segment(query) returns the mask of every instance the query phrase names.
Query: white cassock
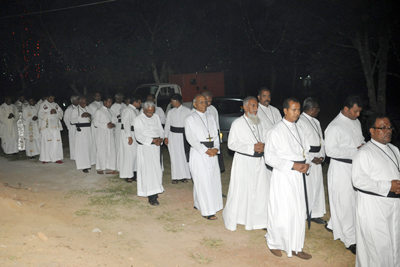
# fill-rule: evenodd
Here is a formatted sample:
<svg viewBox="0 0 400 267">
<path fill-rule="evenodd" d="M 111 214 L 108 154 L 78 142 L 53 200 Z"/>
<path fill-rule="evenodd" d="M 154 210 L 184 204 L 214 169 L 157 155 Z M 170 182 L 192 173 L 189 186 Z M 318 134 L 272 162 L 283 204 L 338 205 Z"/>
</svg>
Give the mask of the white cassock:
<svg viewBox="0 0 400 267">
<path fill-rule="evenodd" d="M 66 111 L 64 113 L 64 122 L 68 130 L 69 143 L 70 157 L 71 160 L 75 160 L 75 138 L 76 126 L 71 123 L 71 115 L 73 111 L 73 110 L 77 108 L 78 107 L 72 104 L 71 105 L 67 107 Z"/>
<path fill-rule="evenodd" d="M 288 257 L 292 257 L 292 251 L 297 252 L 301 252 L 303 248 L 305 235 L 306 210 L 303 179 L 303 174 L 297 171 L 292 169 L 294 162 L 301 162 L 310 163 L 311 158 L 308 152 L 310 147 L 304 134 L 300 128 L 284 119 L 283 119 L 268 132 L 265 145 L 264 154 L 266 163 L 273 167 L 270 188 L 270 197 L 268 206 L 267 229 L 266 239 L 269 249 L 283 250 L 287 253 Z"/>
<path fill-rule="evenodd" d="M 61 122 L 63 116 L 63 112 L 56 102 L 49 103 L 46 99 L 41 105 L 38 112 L 40 130 L 41 134 L 41 144 L 40 155 L 39 160 L 45 162 L 54 162 L 63 159 L 63 151 L 61 135 L 60 133 L 63 129 Z M 56 109 L 56 114 L 49 114 L 52 109 Z"/>
<path fill-rule="evenodd" d="M 326 212 L 324 187 L 323 182 L 323 178 L 322 165 L 320 164 L 317 165 L 311 162 L 310 163 L 311 167 L 307 179 L 307 191 L 309 207 L 309 211 L 311 214 L 311 218 L 319 218 L 323 217 Z M 325 143 L 323 137 L 323 133 L 321 128 L 320 123 L 317 119 L 312 117 L 305 113 L 302 113 L 297 122 L 298 127 L 301 128 L 306 137 L 311 148 L 309 153 L 312 158 L 316 157 L 317 158 L 321 157 L 325 159 Z"/>
<path fill-rule="evenodd" d="M 400 180 L 400 154 L 398 148 L 390 144 L 384 145 L 372 139 L 367 144 L 360 148 L 353 160 L 352 177 L 353 186 L 359 189 L 357 195 L 356 218 L 357 254 L 356 255 L 356 266 L 391 267 L 400 266 L 400 199 L 398 194 L 393 198 L 394 193 L 390 192 L 391 186 L 391 180 Z"/>
<path fill-rule="evenodd" d="M 278 109 L 270 105 L 267 107 L 259 103 L 258 108 L 257 115 L 263 123 L 264 131 L 264 135 L 268 134 L 269 130 L 271 130 L 275 124 L 279 123 L 282 119 L 282 117 Z M 272 175 L 272 167 L 268 165 L 267 172 L 267 177 L 270 182 Z"/>
<path fill-rule="evenodd" d="M 114 103 L 111 107 L 110 109 L 115 117 L 117 118 L 117 122 L 115 128 L 114 127 L 115 135 L 115 147 L 116 155 L 118 155 L 119 147 L 120 147 L 121 129 L 121 108 L 126 105 L 125 103 L 121 102 L 121 104 L 117 103 Z M 116 170 L 120 170 L 117 168 L 119 167 L 118 160 L 116 160 Z M 118 117 L 119 115 L 119 119 Z"/>
<path fill-rule="evenodd" d="M 238 224 L 245 225 L 245 230 L 262 229 L 267 227 L 267 205 L 269 194 L 269 182 L 266 175 L 267 167 L 266 169 L 263 153 L 255 153 L 254 149 L 254 145 L 259 142 L 265 142 L 264 138 L 262 122 L 257 125 L 251 125 L 245 114 L 232 123 L 228 140 L 228 148 L 235 151 L 232 165 L 230 182 L 226 205 L 223 211 L 223 217 L 225 226 L 228 230 L 235 231 Z"/>
<path fill-rule="evenodd" d="M 165 138 L 168 138 L 168 150 L 170 155 L 171 165 L 171 174 L 172 180 L 176 180 L 189 179 L 191 178 L 189 167 L 185 153 L 184 138 L 184 132 L 185 120 L 188 115 L 190 115 L 191 111 L 190 109 L 182 105 L 177 108 L 173 108 L 168 112 L 166 121 L 165 126 Z"/>
<path fill-rule="evenodd" d="M 212 115 L 216 123 L 217 129 L 219 132 L 220 128 L 219 121 L 219 117 L 218 110 L 212 105 L 211 105 L 207 107 L 206 113 L 208 113 Z"/>
<path fill-rule="evenodd" d="M 116 170 L 116 161 L 115 138 L 115 132 L 114 128 L 109 129 L 107 125 L 110 122 L 117 125 L 117 120 L 110 109 L 104 106 L 103 106 L 97 110 L 95 114 L 95 118 L 93 122 L 96 128 L 96 139 L 95 141 L 97 149 L 96 156 L 96 170 L 103 171 L 107 169 L 112 170 Z"/>
<path fill-rule="evenodd" d="M 25 136 L 25 145 L 26 155 L 30 157 L 32 157 L 40 154 L 40 149 L 41 137 L 39 131 L 39 117 L 36 121 L 32 120 L 33 117 L 38 116 L 38 108 L 35 106 L 29 106 L 24 108 L 22 113 L 23 123 L 25 128 L 24 132 Z"/>
<path fill-rule="evenodd" d="M 89 112 L 92 116 L 91 117 L 92 125 L 91 123 L 92 136 L 93 141 L 94 139 L 94 144 L 95 154 L 97 149 L 96 147 L 96 143 L 97 137 L 96 139 L 97 133 L 96 128 L 94 125 L 95 116 L 96 112 L 99 108 L 103 106 L 103 102 L 101 101 L 93 101 L 88 107 Z"/>
<path fill-rule="evenodd" d="M 333 230 L 334 240 L 340 239 L 348 249 L 351 244 L 356 244 L 355 225 L 356 192 L 353 188 L 351 180 L 351 170 L 352 166 L 351 162 L 357 151 L 357 147 L 361 146 L 364 142 L 364 138 L 362 134 L 361 125 L 358 119 L 354 120 L 349 119 L 340 112 L 328 126 L 325 132 L 325 147 L 327 156 L 331 157 L 329 168 L 327 173 L 330 210 L 331 217 L 328 223 L 327 227 Z M 350 163 L 346 163 L 338 160 L 346 160 Z"/>
<path fill-rule="evenodd" d="M 162 185 L 162 180 L 163 170 L 160 146 L 152 144 L 154 138 L 164 138 L 164 132 L 158 115 L 154 114 L 149 118 L 143 113 L 142 113 L 134 119 L 134 133 L 138 143 L 137 154 L 137 192 L 138 196 L 147 197 L 164 192 L 164 189 Z"/>
<path fill-rule="evenodd" d="M 124 129 L 121 129 L 120 148 L 119 147 L 118 159 L 117 161 L 119 165 L 119 178 L 132 178 L 135 171 L 137 171 L 137 149 L 138 145 L 135 137 L 134 130 L 134 119 L 139 115 L 139 111 L 131 103 L 121 112 L 122 125 Z M 128 144 L 130 136 L 133 140 L 131 145 Z"/>
<path fill-rule="evenodd" d="M 270 105 L 267 107 L 261 104 L 258 105 L 258 110 L 257 114 L 260 119 L 260 120 L 264 122 L 264 132 L 266 133 L 273 128 L 274 125 L 278 123 L 282 120 L 282 116 L 277 108 L 274 107 Z"/>
<path fill-rule="evenodd" d="M 76 165 L 78 170 L 83 169 L 88 169 L 96 163 L 96 156 L 94 148 L 95 146 L 91 131 L 91 118 L 85 117 L 81 117 L 84 112 L 90 113 L 87 107 L 83 108 L 79 105 L 72 110 L 71 117 L 71 125 L 75 126 L 74 141 L 73 145 L 75 149 L 75 159 Z"/>
<path fill-rule="evenodd" d="M 16 106 L 12 104 L 8 105 L 4 102 L 0 107 L 0 130 L 1 146 L 5 154 L 11 154 L 18 153 L 18 141 L 19 135 L 18 131 L 17 122 L 20 116 Z M 8 119 L 8 117 L 10 113 L 14 114 L 14 118 Z"/>
<path fill-rule="evenodd" d="M 17 122 L 18 134 L 19 135 L 18 142 L 18 147 L 20 151 L 26 150 L 25 149 L 25 135 L 24 131 L 25 129 L 22 118 L 22 113 L 25 107 L 28 107 L 29 105 L 28 101 L 26 99 L 23 104 L 22 102 L 18 100 L 13 104 L 16 106 L 19 113 L 19 118 Z"/>
<path fill-rule="evenodd" d="M 166 121 L 166 118 L 165 113 L 161 107 L 155 106 L 155 115 L 156 113 L 159 117 L 162 125 L 165 125 Z M 143 107 L 140 112 L 141 113 L 143 113 Z"/>
<path fill-rule="evenodd" d="M 212 148 L 220 149 L 217 127 L 213 116 L 208 113 L 202 113 L 194 110 L 186 119 L 185 124 L 185 132 L 187 140 L 191 146 L 190 150 L 189 167 L 192 175 L 193 183 L 194 206 L 200 211 L 202 216 L 209 216 L 214 215 L 223 208 L 221 179 L 219 165 L 217 156 L 210 157 L 206 154 L 208 147 L 201 142 L 210 142 L 208 138 L 212 137 L 211 144 Z"/>
</svg>

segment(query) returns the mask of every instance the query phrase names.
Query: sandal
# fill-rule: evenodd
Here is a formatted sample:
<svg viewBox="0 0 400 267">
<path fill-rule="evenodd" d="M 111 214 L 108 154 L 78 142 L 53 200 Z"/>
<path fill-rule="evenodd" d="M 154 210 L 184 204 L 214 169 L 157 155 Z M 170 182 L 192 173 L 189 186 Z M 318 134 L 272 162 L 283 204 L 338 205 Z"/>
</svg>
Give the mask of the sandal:
<svg viewBox="0 0 400 267">
<path fill-rule="evenodd" d="M 182 179 L 181 182 L 184 183 L 188 183 L 187 179 Z"/>
<path fill-rule="evenodd" d="M 202 216 L 205 218 L 209 220 L 217 220 L 218 218 L 214 215 L 210 215 L 212 216 Z"/>
<path fill-rule="evenodd" d="M 102 171 L 97 171 L 98 174 L 104 174 L 104 172 Z"/>
<path fill-rule="evenodd" d="M 134 181 L 130 178 L 125 178 L 124 180 L 129 183 L 132 183 Z"/>
<path fill-rule="evenodd" d="M 174 180 L 173 179 L 172 184 L 177 184 L 178 182 L 178 180 Z"/>
</svg>

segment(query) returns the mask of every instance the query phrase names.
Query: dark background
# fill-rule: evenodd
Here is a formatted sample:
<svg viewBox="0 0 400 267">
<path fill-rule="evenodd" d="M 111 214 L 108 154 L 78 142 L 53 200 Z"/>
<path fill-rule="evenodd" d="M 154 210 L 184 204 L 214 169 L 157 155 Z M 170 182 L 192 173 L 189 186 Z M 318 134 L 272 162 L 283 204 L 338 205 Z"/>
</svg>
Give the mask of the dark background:
<svg viewBox="0 0 400 267">
<path fill-rule="evenodd" d="M 128 93 L 141 83 L 168 82 L 168 74 L 203 72 L 225 72 L 225 94 L 230 95 L 255 95 L 260 87 L 267 86 L 272 90 L 272 105 L 280 108 L 284 99 L 291 96 L 297 97 L 301 102 L 309 95 L 319 98 L 321 109 L 320 119 L 323 127 L 341 110 L 343 99 L 350 94 L 360 95 L 365 101 L 365 110 L 371 109 L 366 77 L 372 77 L 376 94 L 381 87 L 387 90 L 377 98 L 386 97 L 387 104 L 377 104 L 392 117 L 398 117 L 400 51 L 398 9 L 395 1 L 359 0 L 352 1 L 336 0 L 315 1 L 307 0 L 251 0 L 157 1 L 153 0 L 143 1 L 122 0 L 112 1 L 77 0 L 33 1 L 1 1 L 0 7 L 1 99 L 6 95 L 12 95 L 15 101 L 18 94 L 31 95 L 38 98 L 51 90 L 55 91 L 58 100 L 67 102 L 72 94 L 91 94 L 96 91 L 113 95 L 117 92 Z M 373 69 L 373 74 L 366 74 L 359 51 L 355 48 L 356 40 L 362 40 Z M 382 38 L 386 38 L 388 50 L 382 49 Z"/>
</svg>

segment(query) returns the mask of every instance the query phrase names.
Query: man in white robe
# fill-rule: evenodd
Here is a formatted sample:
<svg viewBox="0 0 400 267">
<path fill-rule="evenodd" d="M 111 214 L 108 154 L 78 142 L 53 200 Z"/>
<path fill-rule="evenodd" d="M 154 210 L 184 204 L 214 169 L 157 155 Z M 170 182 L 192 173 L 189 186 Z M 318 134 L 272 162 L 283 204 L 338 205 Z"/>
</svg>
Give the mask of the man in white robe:
<svg viewBox="0 0 400 267">
<path fill-rule="evenodd" d="M 393 129 L 389 119 L 382 115 L 374 115 L 369 116 L 367 124 L 372 139 L 364 146 L 359 150 L 353 160 L 352 177 L 353 186 L 358 189 L 356 211 L 356 231 L 357 243 L 356 266 L 393 267 L 400 266 L 400 232 L 399 228 L 400 222 L 400 156 L 399 149 L 390 143 Z"/>
<path fill-rule="evenodd" d="M 147 100 L 144 104 L 142 113 L 134 119 L 134 133 L 138 144 L 137 153 L 137 195 L 143 197 L 148 197 L 148 201 L 150 205 L 157 206 L 159 205 L 158 199 L 158 194 L 163 193 L 164 189 L 162 185 L 162 178 L 163 172 L 161 152 L 160 148 L 162 144 L 164 133 L 160 120 L 157 114 L 155 114 L 155 106 L 153 102 Z"/>
<path fill-rule="evenodd" d="M 21 151 L 25 150 L 25 138 L 24 127 L 22 119 L 22 113 L 25 107 L 28 107 L 29 105 L 28 101 L 27 101 L 23 95 L 21 95 L 17 98 L 19 99 L 13 104 L 17 107 L 19 114 L 19 118 L 17 122 L 18 134 L 19 136 L 18 141 L 18 145 L 19 151 Z"/>
<path fill-rule="evenodd" d="M 45 101 L 47 97 L 46 96 L 42 96 L 36 104 L 37 109 L 39 110 L 41 104 Z"/>
<path fill-rule="evenodd" d="M 86 105 L 87 101 L 86 97 L 80 97 L 78 106 L 72 110 L 71 117 L 71 125 L 75 126 L 74 142 L 75 154 L 75 158 L 76 166 L 78 170 L 82 170 L 84 173 L 88 173 L 89 169 L 96 163 L 96 155 L 94 149 L 94 140 L 92 139 L 91 126 L 91 115 L 89 109 Z"/>
<path fill-rule="evenodd" d="M 328 186 L 330 210 L 331 217 L 326 226 L 327 230 L 333 230 L 333 234 L 334 240 L 339 239 L 344 243 L 345 247 L 356 255 L 355 213 L 356 201 L 356 192 L 351 181 L 351 176 L 352 160 L 358 150 L 364 143 L 364 139 L 362 132 L 361 125 L 357 118 L 362 110 L 362 102 L 360 98 L 356 96 L 350 96 L 346 98 L 344 107 L 341 111 L 329 125 L 325 131 L 325 145 L 326 153 L 331 159 L 327 175 L 328 181 Z"/>
<path fill-rule="evenodd" d="M 305 174 L 307 173 L 311 159 L 309 152 L 310 147 L 304 134 L 300 128 L 295 123 L 300 115 L 300 104 L 295 98 L 289 98 L 284 101 L 283 105 L 285 117 L 268 132 L 265 144 L 264 153 L 266 163 L 273 167 L 270 188 L 270 198 L 268 204 L 267 227 L 268 231 L 266 235 L 267 244 L 272 254 L 278 257 L 282 257 L 282 251 L 286 252 L 288 257 L 296 256 L 302 259 L 311 259 L 311 255 L 303 251 L 305 235 L 305 224 L 307 215 L 306 208 L 304 185 Z"/>
<path fill-rule="evenodd" d="M 19 136 L 18 133 L 17 122 L 19 118 L 19 113 L 16 106 L 11 103 L 11 97 L 5 97 L 5 102 L 0 107 L 0 130 L 1 146 L 5 154 L 14 154 L 18 153 L 18 140 Z"/>
<path fill-rule="evenodd" d="M 320 123 L 316 118 L 320 110 L 318 102 L 313 98 L 309 97 L 304 101 L 303 108 L 303 112 L 300 116 L 297 122 L 298 127 L 301 128 L 306 137 L 311 148 L 309 152 L 313 159 L 310 163 L 310 170 L 307 179 L 307 189 L 309 208 L 310 215 L 312 221 L 318 224 L 326 224 L 327 222 L 321 218 L 326 214 L 325 199 L 325 195 L 323 181 L 322 163 L 325 157 L 325 152 L 323 134 Z"/>
<path fill-rule="evenodd" d="M 95 154 L 97 150 L 96 146 L 96 142 L 97 138 L 96 139 L 97 133 L 96 128 L 94 125 L 95 115 L 97 110 L 103 106 L 103 102 L 101 99 L 102 95 L 99 93 L 97 91 L 94 95 L 94 101 L 88 106 L 88 110 L 91 115 L 91 122 L 92 120 L 91 126 L 92 134 L 92 138 L 94 141 L 94 152 Z"/>
<path fill-rule="evenodd" d="M 117 122 L 115 126 L 115 147 L 116 155 L 118 155 L 119 147 L 120 147 L 121 129 L 121 109 L 122 107 L 126 107 L 126 105 L 123 101 L 125 96 L 121 93 L 117 93 L 115 96 L 115 103 L 113 104 L 112 105 L 110 109 L 114 116 L 117 118 Z M 118 158 L 116 161 L 116 165 L 117 171 L 119 166 L 118 162 Z"/>
<path fill-rule="evenodd" d="M 185 123 L 185 132 L 187 140 L 190 145 L 189 167 L 192 175 L 193 187 L 194 207 L 200 211 L 202 216 L 210 220 L 217 220 L 216 213 L 223 208 L 222 194 L 221 177 L 217 156 L 220 146 L 216 123 L 212 115 L 206 113 L 207 103 L 205 97 L 201 95 L 197 95 L 192 102 L 196 110 L 187 117 Z"/>
<path fill-rule="evenodd" d="M 141 99 L 135 96 L 127 98 L 132 100 L 132 104 L 128 103 L 128 107 L 124 108 L 121 114 L 122 123 L 121 124 L 121 132 L 120 145 L 117 163 L 119 164 L 119 177 L 125 179 L 126 182 L 130 183 L 137 180 L 137 149 L 138 145 L 135 137 L 134 130 L 134 119 L 140 114 L 138 109 L 141 105 Z"/>
<path fill-rule="evenodd" d="M 25 129 L 24 133 L 25 135 L 25 148 L 27 156 L 33 158 L 37 155 L 40 155 L 40 149 L 41 137 L 39 131 L 38 109 L 33 98 L 29 98 L 29 106 L 24 108 L 22 115 L 23 122 Z"/>
<path fill-rule="evenodd" d="M 277 108 L 271 105 L 270 106 L 271 98 L 271 91 L 266 87 L 262 87 L 258 92 L 259 108 L 257 114 L 257 115 L 263 123 L 264 130 L 264 134 L 267 135 L 269 130 L 271 130 L 275 124 L 279 123 L 282 119 L 282 118 L 281 114 Z M 267 178 L 269 182 L 270 182 L 272 174 L 272 167 L 267 165 Z"/>
<path fill-rule="evenodd" d="M 278 109 L 270 104 L 271 100 L 271 94 L 270 90 L 266 87 L 262 87 L 259 91 L 258 93 L 259 107 L 257 114 L 257 115 L 260 119 L 260 120 L 264 122 L 264 130 L 265 134 L 267 134 L 269 130 L 273 128 L 274 125 L 278 123 L 282 120 L 282 116 Z"/>
<path fill-rule="evenodd" d="M 165 136 L 164 143 L 168 146 L 168 150 L 170 155 L 171 165 L 171 172 L 172 184 L 176 184 L 180 181 L 184 183 L 189 182 L 186 180 L 191 178 L 189 167 L 187 160 L 188 153 L 190 148 L 185 137 L 184 130 L 184 126 L 186 117 L 192 113 L 190 109 L 182 105 L 182 96 L 179 94 L 173 94 L 171 97 L 171 105 L 174 107 L 168 112 L 165 127 Z"/>
<path fill-rule="evenodd" d="M 95 118 L 93 122 L 96 128 L 96 139 L 95 141 L 97 150 L 96 155 L 96 169 L 98 174 L 117 174 L 116 169 L 116 161 L 115 138 L 115 133 L 114 129 L 117 123 L 117 118 L 113 114 L 110 108 L 112 104 L 112 97 L 105 97 L 103 102 L 103 106 L 98 109 L 95 114 Z"/>
<path fill-rule="evenodd" d="M 64 122 L 68 130 L 69 143 L 70 157 L 71 160 L 75 160 L 75 138 L 76 126 L 71 123 L 71 117 L 72 111 L 78 107 L 79 100 L 79 96 L 75 95 L 74 95 L 70 97 L 71 105 L 69 105 L 64 113 Z"/>
<path fill-rule="evenodd" d="M 155 102 L 155 96 L 153 94 L 149 94 L 146 98 L 146 101 L 149 101 L 154 103 L 155 105 L 155 115 L 156 113 L 159 117 L 162 125 L 164 126 L 166 122 L 166 118 L 165 113 L 162 108 L 157 106 Z M 143 113 L 143 110 L 141 110 L 141 113 Z"/>
<path fill-rule="evenodd" d="M 223 217 L 225 226 L 228 230 L 235 231 L 238 224 L 244 225 L 246 230 L 262 229 L 267 227 L 267 206 L 269 194 L 269 185 L 266 175 L 267 170 L 264 159 L 264 143 L 265 138 L 262 124 L 257 116 L 258 102 L 255 97 L 250 96 L 244 99 L 243 104 L 245 114 L 234 121 L 231 126 L 228 141 L 228 147 L 235 152 L 232 165 L 230 182 L 227 200 L 223 213 Z"/>
<path fill-rule="evenodd" d="M 54 162 L 62 165 L 63 151 L 61 135 L 60 133 L 63 129 L 62 125 L 61 120 L 63 116 L 63 111 L 55 101 L 54 103 L 55 98 L 54 94 L 50 93 L 45 101 L 41 105 L 38 112 L 40 130 L 41 134 L 41 144 L 40 155 L 39 160 L 44 164 L 50 162 Z"/>
<path fill-rule="evenodd" d="M 205 91 L 201 94 L 206 98 L 207 104 L 207 108 L 206 112 L 212 115 L 216 123 L 218 132 L 218 139 L 219 137 L 220 139 L 220 134 L 219 115 L 218 110 L 212 104 L 212 93 L 209 91 Z M 218 161 L 221 173 L 225 172 L 225 167 L 223 157 L 222 148 L 220 145 L 220 150 L 218 156 Z M 221 141 L 219 138 L 220 144 L 221 142 Z M 223 197 L 226 197 L 224 194 Z"/>
</svg>

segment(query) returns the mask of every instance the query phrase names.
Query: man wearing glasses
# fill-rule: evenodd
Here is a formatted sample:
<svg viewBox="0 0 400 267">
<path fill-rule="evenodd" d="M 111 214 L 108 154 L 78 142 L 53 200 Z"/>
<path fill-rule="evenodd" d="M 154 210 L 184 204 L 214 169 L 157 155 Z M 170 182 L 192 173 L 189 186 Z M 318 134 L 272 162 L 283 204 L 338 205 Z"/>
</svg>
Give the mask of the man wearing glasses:
<svg viewBox="0 0 400 267">
<path fill-rule="evenodd" d="M 361 125 L 358 118 L 362 109 L 362 100 L 357 96 L 348 96 L 345 101 L 343 109 L 328 126 L 325 132 L 325 146 L 327 156 L 331 157 L 330 165 L 328 171 L 328 188 L 331 217 L 326 226 L 327 231 L 333 231 L 334 240 L 339 239 L 344 243 L 345 247 L 354 254 L 356 254 L 355 218 L 356 196 L 356 192 L 353 187 L 351 179 L 352 160 L 360 147 L 365 143 L 362 133 Z"/>
<path fill-rule="evenodd" d="M 392 126 L 389 119 L 383 115 L 378 115 L 374 114 L 369 117 L 367 124 L 371 139 L 363 148 L 358 151 L 353 161 L 352 176 L 352 180 L 354 187 L 358 189 L 356 212 L 356 226 L 357 248 L 356 266 L 400 266 L 400 261 L 398 248 L 400 244 L 400 234 L 398 227 L 400 220 L 400 156 L 399 149 L 390 143 L 392 135 Z"/>
</svg>

